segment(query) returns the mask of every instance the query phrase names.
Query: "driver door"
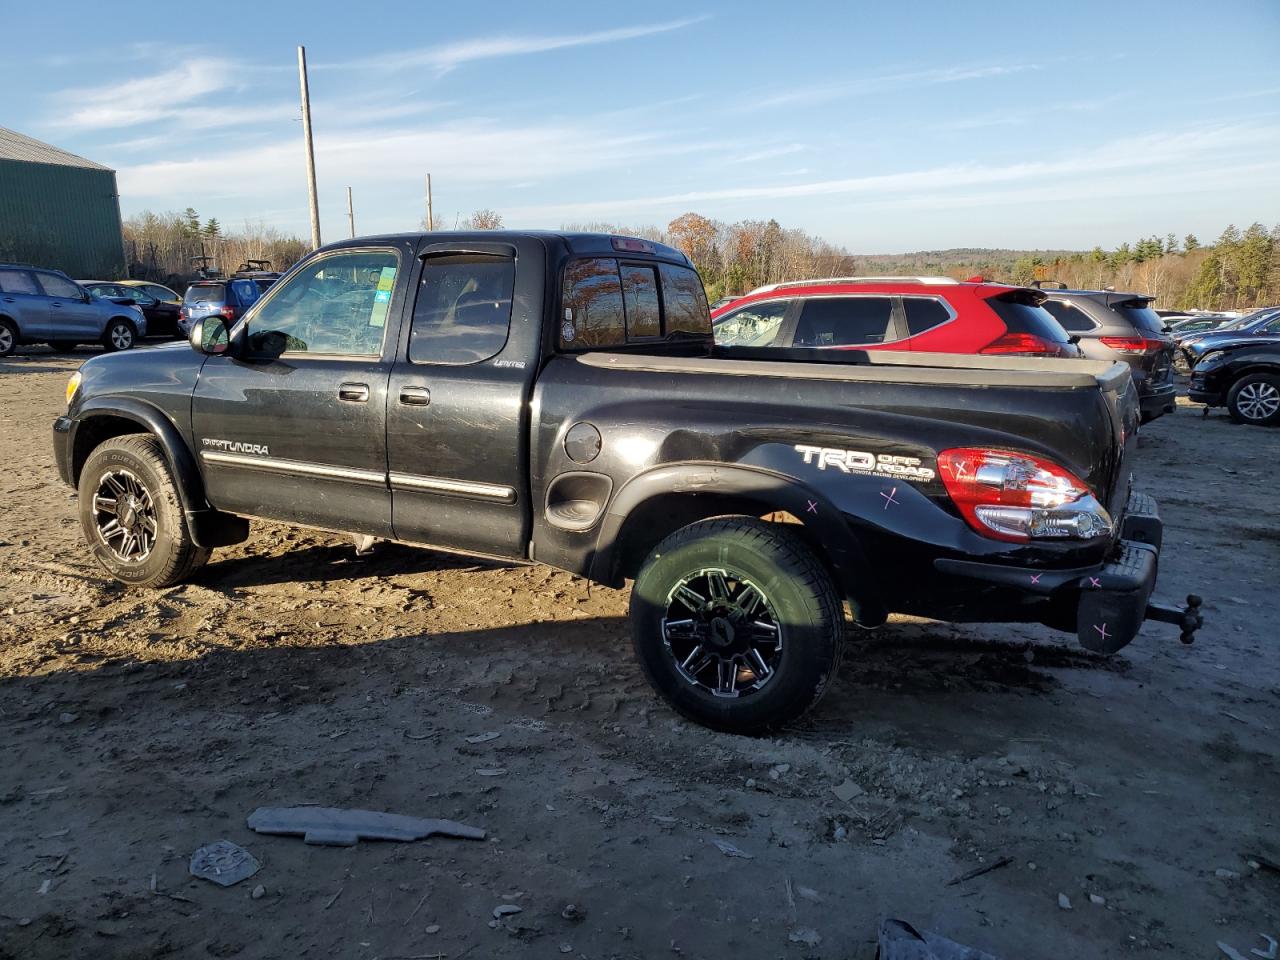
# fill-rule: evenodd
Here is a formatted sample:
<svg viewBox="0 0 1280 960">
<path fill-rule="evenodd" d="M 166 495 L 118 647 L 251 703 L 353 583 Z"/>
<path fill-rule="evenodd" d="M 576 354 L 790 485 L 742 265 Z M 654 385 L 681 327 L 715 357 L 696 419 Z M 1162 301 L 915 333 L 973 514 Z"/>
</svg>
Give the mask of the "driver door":
<svg viewBox="0 0 1280 960">
<path fill-rule="evenodd" d="M 391 503 L 386 464 L 386 397 L 412 251 L 407 244 L 339 249 L 310 260 L 272 288 L 232 332 L 232 352 L 206 359 L 193 397 L 192 420 L 194 440 L 210 504 L 230 512 L 334 530 L 383 537 L 391 536 Z"/>
</svg>

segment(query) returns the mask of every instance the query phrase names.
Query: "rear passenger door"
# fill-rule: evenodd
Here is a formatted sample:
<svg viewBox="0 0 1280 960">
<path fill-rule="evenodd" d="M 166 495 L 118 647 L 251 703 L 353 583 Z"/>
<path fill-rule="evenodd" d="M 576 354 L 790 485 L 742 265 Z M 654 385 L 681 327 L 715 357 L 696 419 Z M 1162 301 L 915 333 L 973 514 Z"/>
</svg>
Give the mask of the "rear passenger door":
<svg viewBox="0 0 1280 960">
<path fill-rule="evenodd" d="M 0 269 L 0 314 L 10 316 L 18 323 L 20 338 L 42 340 L 50 336 L 49 300 L 37 284 L 34 276 L 29 270 L 13 269 Z"/>
<path fill-rule="evenodd" d="M 100 338 L 105 327 L 104 318 L 93 304 L 86 291 L 65 277 L 48 271 L 36 271 L 35 275 L 44 292 L 49 297 L 50 339 L 94 341 Z"/>
<path fill-rule="evenodd" d="M 885 295 L 806 297 L 802 301 L 791 339 L 792 345 L 797 347 L 840 348 L 881 347 L 901 338 L 895 308 L 894 297 Z"/>
<path fill-rule="evenodd" d="M 511 557 L 525 556 L 531 521 L 528 487 L 529 398 L 536 372 L 544 295 L 544 252 L 534 240 L 518 239 L 512 242 L 425 243 L 415 269 L 409 321 L 402 331 L 387 398 L 387 454 L 395 538 L 400 540 Z"/>
</svg>

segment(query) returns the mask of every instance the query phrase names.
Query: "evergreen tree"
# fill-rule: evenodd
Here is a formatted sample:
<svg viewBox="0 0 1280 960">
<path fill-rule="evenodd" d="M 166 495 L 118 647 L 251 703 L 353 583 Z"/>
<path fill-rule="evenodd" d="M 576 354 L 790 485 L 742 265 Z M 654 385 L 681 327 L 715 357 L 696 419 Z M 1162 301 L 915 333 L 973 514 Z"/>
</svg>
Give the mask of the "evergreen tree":
<svg viewBox="0 0 1280 960">
<path fill-rule="evenodd" d="M 1200 247 L 1200 243 L 1194 234 L 1188 233 L 1184 239 L 1184 248 L 1187 253 L 1191 253 Z"/>
<path fill-rule="evenodd" d="M 1168 233 L 1165 239 L 1164 246 L 1164 253 L 1170 255 L 1178 253 L 1178 242 L 1176 236 L 1172 233 Z"/>
<path fill-rule="evenodd" d="M 206 222 L 203 233 L 206 238 L 215 239 L 221 237 L 221 227 L 219 221 L 215 218 L 211 217 Z"/>
<path fill-rule="evenodd" d="M 185 234 L 190 237 L 196 237 L 200 235 L 201 230 L 200 219 L 198 214 L 194 208 L 188 206 L 182 214 L 182 224 Z"/>
</svg>

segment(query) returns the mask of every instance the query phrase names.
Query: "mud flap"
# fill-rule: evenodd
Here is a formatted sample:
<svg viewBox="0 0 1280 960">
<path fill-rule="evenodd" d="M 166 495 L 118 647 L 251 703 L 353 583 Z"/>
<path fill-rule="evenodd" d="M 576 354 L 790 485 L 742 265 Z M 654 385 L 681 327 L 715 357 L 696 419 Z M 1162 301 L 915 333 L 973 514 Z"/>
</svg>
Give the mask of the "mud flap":
<svg viewBox="0 0 1280 960">
<path fill-rule="evenodd" d="M 1157 567 L 1157 550 L 1150 545 L 1131 541 L 1122 541 L 1120 554 L 1116 560 L 1107 564 L 1096 574 L 1083 577 L 1078 581 L 1080 596 L 1077 608 L 1077 634 L 1079 642 L 1088 650 L 1105 654 L 1115 653 L 1131 642 L 1144 622 L 1150 596 L 1155 586 Z"/>
</svg>

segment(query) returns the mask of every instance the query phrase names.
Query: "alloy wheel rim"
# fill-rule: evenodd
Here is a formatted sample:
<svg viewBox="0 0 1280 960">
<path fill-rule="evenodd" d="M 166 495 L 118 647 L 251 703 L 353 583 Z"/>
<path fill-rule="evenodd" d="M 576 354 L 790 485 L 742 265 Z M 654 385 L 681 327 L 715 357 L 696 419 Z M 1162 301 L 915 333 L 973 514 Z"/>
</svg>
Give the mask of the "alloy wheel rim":
<svg viewBox="0 0 1280 960">
<path fill-rule="evenodd" d="M 0 326 L 0 353 L 6 352 L 13 346 L 13 335 L 7 326 Z"/>
<path fill-rule="evenodd" d="M 103 474 L 92 502 L 95 527 L 99 538 L 119 561 L 134 563 L 145 561 L 154 548 L 158 529 L 156 509 L 151 493 L 137 476 L 129 470 L 121 469 Z"/>
<path fill-rule="evenodd" d="M 684 577 L 669 592 L 661 626 L 665 648 L 679 674 L 687 683 L 714 697 L 730 699 L 754 695 L 774 679 L 780 664 L 784 640 L 783 630 L 773 604 L 757 584 L 726 568 L 705 568 Z"/>
<path fill-rule="evenodd" d="M 1237 406 L 1242 416 L 1251 420 L 1264 420 L 1276 414 L 1280 409 L 1280 390 L 1270 383 L 1257 382 L 1245 385 L 1237 396 Z"/>
<path fill-rule="evenodd" d="M 123 324 L 119 324 L 112 328 L 111 336 L 113 344 L 117 349 L 126 349 L 132 344 L 132 335 L 127 326 Z"/>
</svg>

